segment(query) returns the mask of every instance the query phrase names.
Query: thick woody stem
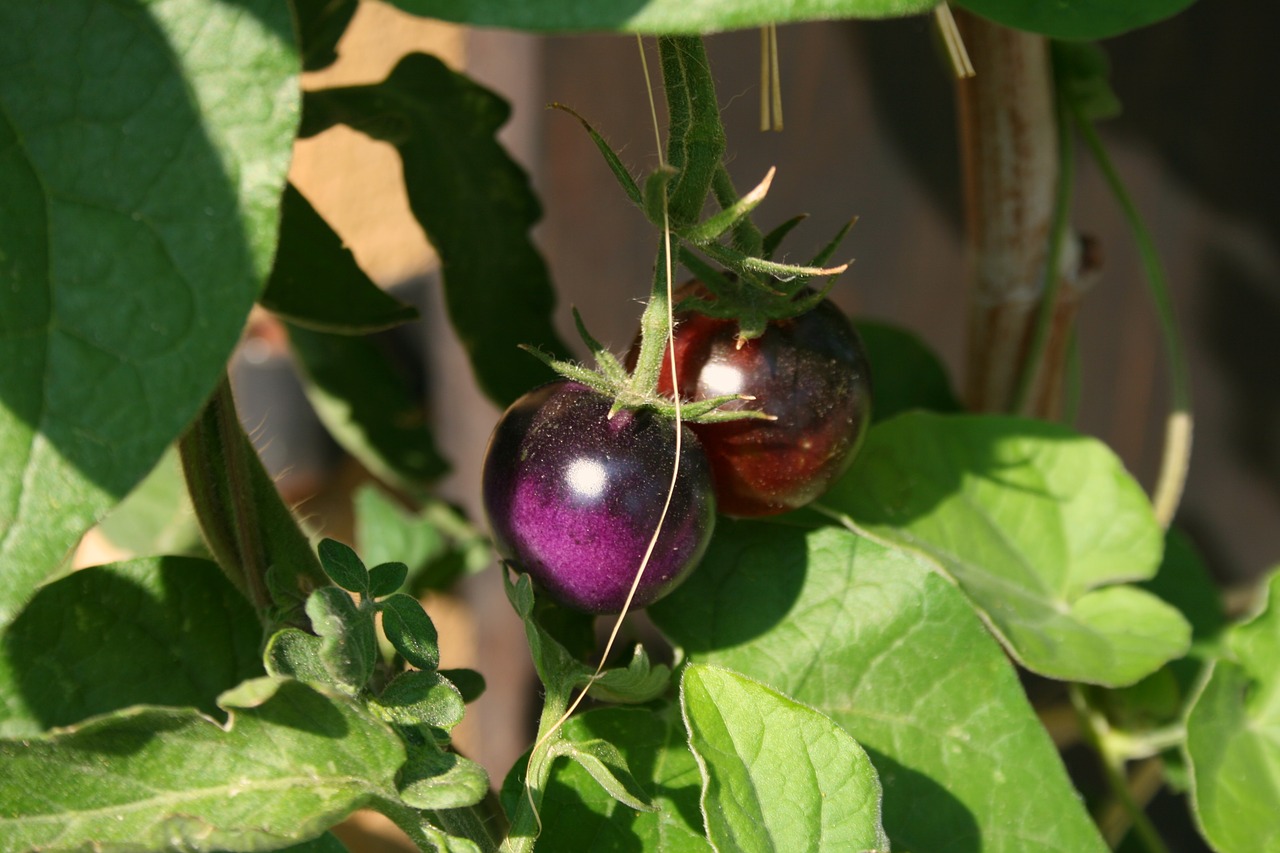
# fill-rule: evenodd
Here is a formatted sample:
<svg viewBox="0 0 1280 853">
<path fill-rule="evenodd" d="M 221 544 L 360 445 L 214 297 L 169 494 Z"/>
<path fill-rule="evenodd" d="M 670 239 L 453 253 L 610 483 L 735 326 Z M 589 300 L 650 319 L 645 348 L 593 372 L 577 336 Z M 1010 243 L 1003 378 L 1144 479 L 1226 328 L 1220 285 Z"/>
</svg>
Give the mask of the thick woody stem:
<svg viewBox="0 0 1280 853">
<path fill-rule="evenodd" d="M 966 219 L 972 278 L 969 325 L 969 354 L 966 390 L 968 406 L 975 411 L 1007 411 L 1013 409 L 1036 323 L 1055 204 L 1059 164 L 1057 119 L 1048 44 L 1041 36 L 1008 29 L 958 10 L 956 17 L 977 76 L 958 81 L 960 137 L 966 197 Z M 1059 293 L 1043 351 L 1043 360 L 1025 397 L 1028 413 L 1051 418 L 1059 412 L 1065 360 L 1079 293 L 1072 273 Z M 1062 254 L 1062 268 L 1076 270 L 1079 253 L 1069 238 Z"/>
</svg>

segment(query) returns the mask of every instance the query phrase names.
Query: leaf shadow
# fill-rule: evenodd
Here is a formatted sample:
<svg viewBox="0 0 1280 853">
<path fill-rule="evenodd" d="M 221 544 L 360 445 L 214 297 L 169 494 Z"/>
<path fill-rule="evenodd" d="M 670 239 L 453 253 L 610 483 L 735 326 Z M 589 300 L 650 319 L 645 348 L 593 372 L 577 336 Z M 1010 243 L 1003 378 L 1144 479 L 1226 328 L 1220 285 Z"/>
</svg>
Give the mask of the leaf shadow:
<svg viewBox="0 0 1280 853">
<path fill-rule="evenodd" d="M 884 827 L 895 848 L 917 851 L 946 851 L 950 853 L 978 853 L 982 848 L 982 833 L 973 815 L 965 805 L 945 788 L 924 774 L 902 765 L 886 754 L 862 744 L 878 773 L 883 789 L 882 819 Z"/>
<path fill-rule="evenodd" d="M 214 701 L 221 692 L 263 672 L 257 649 L 260 634 L 253 609 L 210 562 L 194 558 L 166 557 L 81 570 L 42 588 L 4 634 L 0 652 L 0 692 L 4 692 L 3 668 L 11 672 L 13 697 L 26 709 L 0 721 L 2 728 L 52 728 L 135 705 L 193 707 L 216 720 L 227 718 Z"/>
<path fill-rule="evenodd" d="M 807 551 L 803 529 L 781 524 L 719 518 L 713 542 L 702 564 L 678 590 L 648 609 L 660 629 L 665 624 L 681 624 L 682 645 L 686 652 L 699 653 L 744 643 L 768 633 L 788 617 L 802 590 L 807 572 Z M 732 596 L 721 592 L 725 586 L 733 586 Z"/>
</svg>

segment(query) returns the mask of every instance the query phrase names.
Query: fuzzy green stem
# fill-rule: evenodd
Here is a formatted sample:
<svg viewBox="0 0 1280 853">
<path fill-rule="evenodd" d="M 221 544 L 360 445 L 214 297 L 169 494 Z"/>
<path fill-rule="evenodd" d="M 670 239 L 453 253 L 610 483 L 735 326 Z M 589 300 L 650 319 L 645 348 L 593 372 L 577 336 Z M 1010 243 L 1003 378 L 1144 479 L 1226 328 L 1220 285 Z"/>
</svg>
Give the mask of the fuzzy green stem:
<svg viewBox="0 0 1280 853">
<path fill-rule="evenodd" d="M 196 514 L 211 551 L 229 578 L 254 605 L 260 616 L 264 616 L 271 602 L 265 579 L 266 568 L 260 539 L 257 509 L 249 485 L 249 463 L 241 437 L 243 432 L 238 420 L 228 377 L 224 375 L 212 397 L 196 421 L 179 442 L 180 454 Z"/>
<path fill-rule="evenodd" d="M 310 589 L 329 584 L 313 550 L 275 488 L 239 421 L 229 380 L 225 375 L 211 399 L 178 443 L 183 468 L 196 516 L 211 553 L 226 575 L 252 603 L 268 629 L 284 624 L 307 626 L 301 608 Z"/>
<path fill-rule="evenodd" d="M 1137 208 L 1109 157 L 1091 121 L 1077 110 L 1074 115 L 1076 126 L 1128 221 L 1140 254 L 1149 289 L 1161 329 L 1170 378 L 1172 405 L 1166 425 L 1166 439 L 1160 474 L 1152 499 L 1157 519 L 1167 528 L 1176 512 L 1185 484 L 1192 444 L 1193 420 L 1189 369 L 1180 336 L 1167 281 L 1155 244 Z"/>
<path fill-rule="evenodd" d="M 649 398 L 656 395 L 661 374 L 666 367 L 664 358 L 667 342 L 668 301 L 666 275 L 666 241 L 660 239 L 651 294 L 641 319 L 641 343 L 629 389 L 638 397 Z"/>
<path fill-rule="evenodd" d="M 680 172 L 670 192 L 670 219 L 673 227 L 685 226 L 697 221 L 725 152 L 726 143 L 713 81 L 702 39 L 696 36 L 665 36 L 658 39 L 669 117 L 667 162 Z"/>
<path fill-rule="evenodd" d="M 504 853 L 532 853 L 541 827 L 539 815 L 554 756 L 552 750 L 571 700 L 572 684 L 547 684 L 544 705 L 540 716 L 537 736 L 525 770 L 525 790 L 512 816 L 509 834 L 500 849 Z"/>
<path fill-rule="evenodd" d="M 1099 757 L 1112 795 L 1133 823 L 1133 828 L 1148 853 L 1169 853 L 1168 848 L 1143 809 L 1133 797 L 1125 771 L 1125 758 L 1112 750 L 1106 738 L 1107 724 L 1101 713 L 1090 705 L 1084 691 L 1079 684 L 1070 684 L 1069 689 L 1071 700 L 1079 718 L 1082 732 L 1086 741 Z"/>
</svg>

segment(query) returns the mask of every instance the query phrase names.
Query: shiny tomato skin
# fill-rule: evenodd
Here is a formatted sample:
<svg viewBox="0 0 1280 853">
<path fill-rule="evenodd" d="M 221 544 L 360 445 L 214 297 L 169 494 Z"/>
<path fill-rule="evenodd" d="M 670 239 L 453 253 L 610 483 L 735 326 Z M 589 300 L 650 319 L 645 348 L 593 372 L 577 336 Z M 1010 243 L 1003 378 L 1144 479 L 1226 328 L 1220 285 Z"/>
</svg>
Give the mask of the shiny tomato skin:
<svg viewBox="0 0 1280 853">
<path fill-rule="evenodd" d="M 675 424 L 650 410 L 621 411 L 608 418 L 611 400 L 581 384 L 560 380 L 531 391 L 512 404 L 494 429 L 486 455 L 482 477 L 484 505 L 498 551 L 528 573 L 552 598 L 569 607 L 591 613 L 617 613 L 622 608 L 659 519 L 669 487 L 676 450 Z M 715 500 L 709 465 L 696 437 L 686 426 L 683 433 L 680 474 L 662 530 L 633 602 L 635 608 L 645 607 L 673 590 L 695 567 L 710 539 L 715 519 Z"/>
<path fill-rule="evenodd" d="M 775 421 L 749 420 L 690 425 L 703 444 L 712 466 L 720 512 L 739 517 L 765 516 L 796 509 L 816 499 L 849 467 L 869 423 L 871 411 L 871 378 L 864 348 L 851 323 L 832 302 L 824 300 L 813 310 L 795 318 L 770 322 L 762 336 L 736 347 L 738 326 L 735 321 L 691 313 L 679 315 L 675 335 L 675 350 L 681 399 L 694 401 L 731 393 L 753 395 L 756 400 L 727 404 L 726 410 L 751 408 L 776 416 Z M 670 367 L 664 368 L 658 389 L 672 395 Z"/>
</svg>

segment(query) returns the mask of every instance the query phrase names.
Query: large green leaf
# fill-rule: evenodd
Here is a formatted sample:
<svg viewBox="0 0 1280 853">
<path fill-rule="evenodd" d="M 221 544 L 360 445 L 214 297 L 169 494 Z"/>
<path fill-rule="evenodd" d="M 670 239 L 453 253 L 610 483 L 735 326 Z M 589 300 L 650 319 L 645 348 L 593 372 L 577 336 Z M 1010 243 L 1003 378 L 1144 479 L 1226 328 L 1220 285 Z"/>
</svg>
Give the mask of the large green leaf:
<svg viewBox="0 0 1280 853">
<path fill-rule="evenodd" d="M 617 801 L 579 762 L 562 760 L 555 764 L 543 798 L 538 849 L 559 851 L 614 850 L 646 850 L 667 853 L 710 853 L 712 849 L 704 836 L 699 808 L 700 778 L 695 758 L 689 748 L 677 708 L 667 707 L 658 712 L 636 708 L 610 708 L 590 711 L 570 719 L 563 728 L 565 738 L 578 744 L 598 740 L 613 744 L 623 756 L 632 776 L 659 810 L 638 811 Z M 526 796 L 523 786 L 524 761 L 519 762 L 505 780 L 502 792 L 504 805 L 511 814 L 518 798 Z"/>
<path fill-rule="evenodd" d="M 1220 853 L 1273 853 L 1280 848 L 1280 696 L 1280 572 L 1270 578 L 1266 609 L 1255 618 L 1230 630 L 1225 640 L 1229 656 L 1212 665 L 1211 674 L 1187 719 L 1186 753 L 1191 766 L 1193 803 L 1200 828 Z"/>
<path fill-rule="evenodd" d="M 286 188 L 282 201 L 280 242 L 272 271 L 260 300 L 263 307 L 301 326 L 327 332 L 354 334 L 378 331 L 418 318 L 416 308 L 399 301 L 378 287 L 359 267 L 353 255 L 324 219 L 291 183 Z"/>
<path fill-rule="evenodd" d="M 216 698 L 220 693 L 264 671 L 259 652 L 262 630 L 251 606 L 211 561 L 181 557 L 162 557 L 96 567 L 77 572 L 42 588 L 3 634 L 3 654 L 0 658 L 0 735 L 13 737 L 78 722 L 96 715 L 139 704 L 189 706 L 218 717 Z"/>
<path fill-rule="evenodd" d="M 39 583 L 58 568 L 79 536 L 147 473 L 212 391 L 271 265 L 279 203 L 298 115 L 297 75 L 299 66 L 288 5 L 277 0 L 157 0 L 68 0 L 59 3 L 0 3 L 0 577 L 0 625 L 9 621 Z"/>
<path fill-rule="evenodd" d="M 226 729 L 190 709 L 134 707 L 38 738 L 0 742 L 0 759 L 7 771 L 0 775 L 0 850 L 177 849 L 200 851 L 226 849 L 266 849 L 312 838 L 357 808 L 397 802 L 393 778 L 406 757 L 404 746 L 392 731 L 350 702 L 294 681 L 264 679 L 244 684 L 219 700 L 232 716 Z"/>
<path fill-rule="evenodd" d="M 889 844 L 880 820 L 881 787 L 869 758 L 848 733 L 829 718 L 753 680 L 722 668 L 690 664 L 682 675 L 681 701 L 690 742 L 703 774 L 702 803 L 709 837 L 719 850 L 752 851 L 792 851 L 810 848 L 817 838 L 827 850 L 888 851 Z"/>
<path fill-rule="evenodd" d="M 536 346 L 560 358 L 568 354 L 550 322 L 555 299 L 545 264 L 529 239 L 529 230 L 542 214 L 527 177 L 496 141 L 495 134 L 511 112 L 506 102 L 428 55 L 406 55 L 382 84 L 315 91 L 307 95 L 303 134 L 312 135 L 339 123 L 396 146 L 401 156 L 411 209 L 440 256 L 450 319 L 468 353 L 480 386 L 490 398 L 504 407 L 532 387 L 553 378 L 547 367 L 516 348 L 521 344 Z"/>
<path fill-rule="evenodd" d="M 1108 37 L 1151 24 L 1173 15 L 1191 5 L 1194 0 L 1068 0 L 1049 2 L 1028 2 L 1024 0 L 956 0 L 956 5 L 1011 28 L 1025 30 L 1063 39 L 1098 39 Z"/>
<path fill-rule="evenodd" d="M 607 30 L 651 34 L 703 33 L 760 26 L 771 23 L 848 18 L 883 18 L 923 13 L 935 6 L 938 0 L 739 0 L 729 3 L 712 0 L 597 0 L 587 3 L 570 0 L 524 0 L 518 3 L 507 0 L 391 0 L 399 7 L 412 13 L 463 23 L 537 31 Z"/>
<path fill-rule="evenodd" d="M 697 662 L 717 664 L 751 676 L 828 715 L 846 729 L 870 755 L 883 785 L 883 822 L 895 848 L 922 851 L 1013 853 L 1106 850 L 1066 775 L 1054 747 L 1027 702 L 1013 667 L 956 587 L 917 559 L 835 527 L 807 531 L 787 525 L 723 521 L 701 566 L 680 589 L 648 610 L 655 622 Z"/>
<path fill-rule="evenodd" d="M 1178 611 L 1151 594 L 1124 582 L 1150 579 L 1159 568 L 1163 535 L 1141 490 L 1106 446 L 1055 424 L 1007 417 L 933 415 L 916 411 L 874 426 L 850 472 L 822 500 L 822 505 L 889 540 L 931 556 L 958 583 L 1017 659 L 1030 669 L 1049 677 L 1114 686 L 1131 683 L 1187 652 L 1191 629 Z"/>
</svg>

